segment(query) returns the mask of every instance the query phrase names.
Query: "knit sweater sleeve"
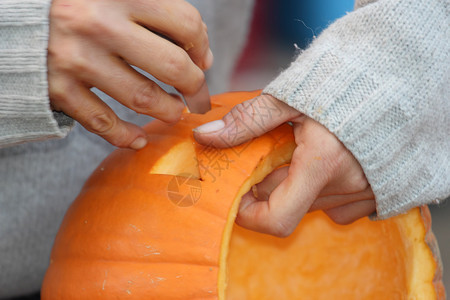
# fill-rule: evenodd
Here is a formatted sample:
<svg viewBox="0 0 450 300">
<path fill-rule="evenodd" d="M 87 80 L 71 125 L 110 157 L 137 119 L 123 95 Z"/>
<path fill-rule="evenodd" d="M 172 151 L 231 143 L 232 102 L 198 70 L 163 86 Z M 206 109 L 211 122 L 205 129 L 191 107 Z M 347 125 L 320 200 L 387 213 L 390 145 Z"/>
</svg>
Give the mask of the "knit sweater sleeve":
<svg viewBox="0 0 450 300">
<path fill-rule="evenodd" d="M 60 113 L 53 113 L 50 108 L 48 93 L 46 60 L 49 29 L 49 19 L 48 19 L 50 0 L 0 0 L 0 7 L 0 148 L 30 141 L 46 139 L 65 136 L 74 122 L 68 117 Z"/>
<path fill-rule="evenodd" d="M 310 47 L 301 53 L 291 65 L 265 88 L 264 92 L 272 95 L 321 123 L 337 136 L 359 161 L 374 192 L 377 205 L 377 218 L 385 218 L 404 212 L 413 207 L 428 203 L 436 203 L 450 195 L 450 44 L 449 0 L 407 0 L 403 1 L 389 0 L 380 0 L 360 8 L 336 21 L 317 38 Z"/>
</svg>

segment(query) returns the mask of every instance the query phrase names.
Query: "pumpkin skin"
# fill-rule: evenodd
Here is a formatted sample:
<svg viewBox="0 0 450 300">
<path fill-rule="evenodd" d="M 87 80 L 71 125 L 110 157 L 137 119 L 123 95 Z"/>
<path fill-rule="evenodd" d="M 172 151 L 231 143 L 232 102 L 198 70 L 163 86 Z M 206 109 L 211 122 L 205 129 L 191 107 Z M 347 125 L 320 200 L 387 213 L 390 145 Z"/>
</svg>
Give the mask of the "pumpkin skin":
<svg viewBox="0 0 450 300">
<path fill-rule="evenodd" d="M 281 239 L 252 232 L 233 225 L 241 196 L 274 169 L 289 162 L 295 145 L 291 127 L 285 124 L 260 137 L 237 147 L 219 150 L 197 144 L 192 136 L 192 129 L 206 122 L 219 119 L 236 104 L 259 95 L 257 91 L 222 94 L 212 97 L 212 110 L 204 115 L 184 113 L 181 121 L 171 126 L 159 121 L 153 121 L 145 127 L 150 142 L 144 149 L 137 151 L 118 149 L 105 159 L 87 181 L 80 194 L 68 210 L 56 238 L 41 293 L 41 299 L 316 299 L 445 299 L 445 293 L 441 279 L 441 266 L 437 245 L 430 228 L 431 220 L 427 207 L 413 209 L 407 214 L 382 221 L 371 221 L 366 218 L 345 226 L 335 225 L 321 212 L 309 213 L 290 237 Z"/>
</svg>

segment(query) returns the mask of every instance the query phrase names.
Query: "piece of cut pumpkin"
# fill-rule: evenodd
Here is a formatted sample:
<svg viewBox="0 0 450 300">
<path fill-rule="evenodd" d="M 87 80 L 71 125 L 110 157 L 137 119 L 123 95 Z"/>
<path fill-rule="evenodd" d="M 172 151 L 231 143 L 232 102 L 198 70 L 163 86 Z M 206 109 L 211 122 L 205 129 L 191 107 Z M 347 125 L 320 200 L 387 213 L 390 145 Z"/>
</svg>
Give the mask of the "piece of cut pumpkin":
<svg viewBox="0 0 450 300">
<path fill-rule="evenodd" d="M 223 149 L 201 146 L 193 140 L 192 129 L 206 122 L 220 118 L 236 104 L 256 96 L 258 92 L 225 93 L 212 98 L 213 109 L 205 115 L 184 114 L 180 122 L 172 127 L 156 120 L 145 127 L 150 143 L 141 151 L 117 150 L 102 162 L 86 183 L 78 197 L 69 208 L 56 238 L 47 272 L 42 287 L 42 299 L 236 299 L 445 299 L 445 293 L 441 279 L 441 266 L 436 242 L 430 228 L 431 220 L 427 207 L 413 209 L 406 214 L 383 221 L 371 221 L 366 218 L 345 226 L 336 225 L 321 212 L 309 213 L 290 237 L 281 239 L 249 231 L 234 225 L 240 199 L 255 183 L 259 182 L 274 169 L 289 162 L 295 145 L 290 125 L 284 125 L 258 138 L 237 147 Z"/>
</svg>

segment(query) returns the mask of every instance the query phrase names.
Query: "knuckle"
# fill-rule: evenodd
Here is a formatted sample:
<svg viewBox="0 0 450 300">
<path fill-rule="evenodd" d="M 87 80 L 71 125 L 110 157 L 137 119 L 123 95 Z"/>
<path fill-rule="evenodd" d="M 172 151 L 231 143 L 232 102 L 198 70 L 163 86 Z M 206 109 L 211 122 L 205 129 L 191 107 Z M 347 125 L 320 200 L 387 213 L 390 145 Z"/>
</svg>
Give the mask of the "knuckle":
<svg viewBox="0 0 450 300">
<path fill-rule="evenodd" d="M 186 73 L 189 67 L 189 63 L 187 55 L 184 51 L 179 50 L 177 53 L 172 53 L 169 57 L 167 64 L 166 72 L 169 83 L 175 83 L 182 82 L 186 76 Z"/>
<path fill-rule="evenodd" d="M 272 230 L 271 234 L 277 237 L 283 238 L 287 237 L 292 234 L 296 227 L 296 226 L 283 220 L 277 220 L 272 228 Z"/>
<path fill-rule="evenodd" d="M 95 36 L 107 34 L 113 30 L 114 26 L 111 26 L 104 17 L 104 13 L 102 12 L 103 6 L 98 3 L 100 1 L 85 1 L 80 3 L 77 5 L 72 5 L 70 10 L 63 5 L 52 5 L 50 12 L 50 16 L 51 24 L 61 32 L 67 34 L 72 34 L 91 35 Z M 53 1 L 57 3 L 57 0 Z"/>
<path fill-rule="evenodd" d="M 114 128 L 116 124 L 116 120 L 110 113 L 104 112 L 96 112 L 98 113 L 93 113 L 88 120 L 89 120 L 89 124 L 88 124 L 90 131 L 100 135 L 104 135 L 108 133 Z"/>
<path fill-rule="evenodd" d="M 230 111 L 231 115 L 235 121 L 240 120 L 245 122 L 251 118 L 248 111 L 247 110 L 247 106 L 244 101 L 244 103 L 240 103 L 238 104 Z"/>
<path fill-rule="evenodd" d="M 74 95 L 78 94 L 79 83 L 70 79 L 65 76 L 48 76 L 48 90 L 50 102 L 53 109 L 59 111 L 63 111 L 70 116 L 76 101 Z"/>
<path fill-rule="evenodd" d="M 157 92 L 155 88 L 150 84 L 146 83 L 139 87 L 133 95 L 132 98 L 132 105 L 136 110 L 137 111 L 147 111 L 153 107 L 157 106 L 159 101 L 158 93 Z"/>
<path fill-rule="evenodd" d="M 74 6 L 69 9 L 65 9 L 63 5 L 57 5 L 57 1 L 53 1 L 52 7 L 50 11 L 50 15 L 51 25 L 55 27 L 60 31 L 64 33 L 72 33 L 77 32 L 81 29 L 85 27 L 86 16 L 90 10 L 84 6 L 82 10 L 82 8 L 78 6 Z"/>
<path fill-rule="evenodd" d="M 75 74 L 85 74 L 90 73 L 91 69 L 91 64 L 87 58 L 83 55 L 81 54 L 79 55 L 73 55 L 70 60 L 66 60 L 64 67 L 66 71 Z"/>
<path fill-rule="evenodd" d="M 101 41 L 105 41 L 113 39 L 116 32 L 118 22 L 116 23 L 111 23 L 105 22 L 105 18 L 104 18 L 96 12 L 92 12 L 88 19 L 84 24 L 80 24 L 80 31 L 86 35 L 95 38 L 101 37 Z"/>
<path fill-rule="evenodd" d="M 59 4 L 60 0 L 54 0 L 51 6 L 49 14 L 50 22 L 51 26 L 56 26 L 60 29 L 68 29 L 78 14 L 73 14 L 70 10 L 64 9 L 63 10 L 64 6 Z"/>
<path fill-rule="evenodd" d="M 51 101 L 56 103 L 56 102 L 60 103 L 66 101 L 67 101 L 68 96 L 67 98 L 68 93 L 70 93 L 70 88 L 68 84 L 66 84 L 66 82 L 60 78 L 53 79 L 52 77 L 49 77 L 49 97 Z"/>
<path fill-rule="evenodd" d="M 205 76 L 203 72 L 194 64 L 192 62 L 186 52 L 181 51 L 176 55 L 171 55 L 168 61 L 166 71 L 167 83 L 175 86 L 181 90 L 188 95 L 193 94 L 199 91 L 205 80 Z"/>
<path fill-rule="evenodd" d="M 241 124 L 245 124 L 245 126 L 248 130 L 247 134 L 251 134 L 250 139 L 262 133 L 258 126 L 255 126 L 255 119 L 256 113 L 253 101 L 249 100 L 251 101 L 247 101 L 240 103 L 233 107 L 233 108 L 228 115 L 232 118 L 232 120 L 236 125 Z"/>
<path fill-rule="evenodd" d="M 83 74 L 91 71 L 91 64 L 88 58 L 84 55 L 82 50 L 78 47 L 73 45 L 68 44 L 66 45 L 61 45 L 55 49 L 49 52 L 49 61 L 53 70 L 68 74 Z"/>
<path fill-rule="evenodd" d="M 354 190 L 358 191 L 362 191 L 366 190 L 369 186 L 369 184 L 365 176 L 362 171 L 350 177 L 350 185 Z"/>
</svg>

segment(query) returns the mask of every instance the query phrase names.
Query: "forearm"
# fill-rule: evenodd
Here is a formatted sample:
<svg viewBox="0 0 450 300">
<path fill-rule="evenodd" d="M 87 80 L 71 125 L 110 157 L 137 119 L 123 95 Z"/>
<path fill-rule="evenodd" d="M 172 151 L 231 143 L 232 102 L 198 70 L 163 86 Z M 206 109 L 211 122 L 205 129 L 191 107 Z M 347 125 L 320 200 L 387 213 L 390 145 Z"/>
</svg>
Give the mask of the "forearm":
<svg viewBox="0 0 450 300">
<path fill-rule="evenodd" d="M 450 194 L 450 164 L 448 156 L 450 145 L 448 135 L 450 131 L 449 74 L 449 9 L 446 1 L 389 1 L 381 0 L 351 13 L 334 23 L 315 40 L 310 48 L 301 53 L 289 68 L 270 84 L 264 91 L 285 102 L 323 124 L 336 135 L 360 162 L 376 196 L 378 217 L 384 218 L 404 211 L 414 206 L 443 199 Z"/>
<path fill-rule="evenodd" d="M 49 26 L 48 16 L 50 1 L 22 0 L 1 0 L 0 5 L 0 128 L 0 147 L 3 147 L 25 142 L 65 136 L 71 126 L 71 119 L 62 115 L 54 115 L 50 108 L 48 95 L 47 72 L 46 64 Z"/>
</svg>

